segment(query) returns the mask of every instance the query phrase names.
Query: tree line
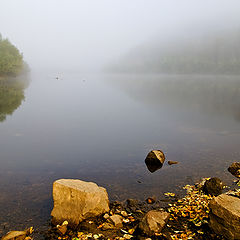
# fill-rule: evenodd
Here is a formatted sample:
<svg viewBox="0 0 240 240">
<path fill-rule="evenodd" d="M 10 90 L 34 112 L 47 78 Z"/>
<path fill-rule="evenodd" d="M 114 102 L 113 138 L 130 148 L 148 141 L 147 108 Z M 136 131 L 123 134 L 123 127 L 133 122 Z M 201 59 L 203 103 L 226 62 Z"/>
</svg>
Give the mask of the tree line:
<svg viewBox="0 0 240 240">
<path fill-rule="evenodd" d="M 21 71 L 23 67 L 24 63 L 23 62 L 23 57 L 22 55 L 16 47 L 7 39 L 2 38 L 1 33 L 0 35 L 0 76 L 14 76 L 18 75 Z"/>
</svg>

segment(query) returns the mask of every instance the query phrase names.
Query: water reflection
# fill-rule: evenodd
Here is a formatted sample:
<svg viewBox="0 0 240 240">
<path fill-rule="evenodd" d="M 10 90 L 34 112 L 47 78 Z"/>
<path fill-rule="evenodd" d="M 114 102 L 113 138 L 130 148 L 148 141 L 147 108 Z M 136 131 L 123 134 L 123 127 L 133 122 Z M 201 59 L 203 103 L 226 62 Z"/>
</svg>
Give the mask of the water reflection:
<svg viewBox="0 0 240 240">
<path fill-rule="evenodd" d="M 27 86 L 28 84 L 28 80 L 24 78 L 24 81 L 23 78 L 13 78 L 11 79 L 0 79 L 0 122 L 2 122 L 6 120 L 7 115 L 12 115 L 15 110 L 20 106 L 25 97 L 24 96 L 24 90 Z"/>
<path fill-rule="evenodd" d="M 148 76 L 132 75 L 131 80 L 125 81 L 123 76 L 118 78 L 118 81 L 113 81 L 132 97 L 140 101 L 156 106 L 164 106 L 168 108 L 174 108 L 174 110 L 183 110 L 192 111 L 219 116 L 219 115 L 231 117 L 240 122 L 240 76 L 191 76 L 179 75 L 175 76 L 171 75 L 162 75 Z"/>
</svg>

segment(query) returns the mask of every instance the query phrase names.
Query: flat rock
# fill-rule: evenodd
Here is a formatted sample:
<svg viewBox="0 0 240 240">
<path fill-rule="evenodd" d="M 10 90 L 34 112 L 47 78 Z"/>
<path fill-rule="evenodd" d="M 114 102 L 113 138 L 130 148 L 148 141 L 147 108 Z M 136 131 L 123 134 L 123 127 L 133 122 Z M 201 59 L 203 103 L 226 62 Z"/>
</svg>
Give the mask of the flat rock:
<svg viewBox="0 0 240 240">
<path fill-rule="evenodd" d="M 233 175 L 238 178 L 240 178 L 240 162 L 235 162 L 233 163 L 229 166 L 228 171 Z"/>
<path fill-rule="evenodd" d="M 160 233 L 167 222 L 169 218 L 170 214 L 166 212 L 162 211 L 151 210 L 144 216 L 142 220 L 139 224 L 139 227 L 142 232 L 148 236 L 151 236 L 155 234 L 156 233 Z"/>
<path fill-rule="evenodd" d="M 211 210 L 210 215 L 210 226 L 213 230 L 216 233 L 222 235 L 227 239 L 233 240 L 234 239 L 240 239 L 240 199 L 236 197 L 230 196 L 226 194 L 222 194 L 217 197 L 214 197 L 210 202 L 209 206 Z"/>
<path fill-rule="evenodd" d="M 145 162 L 145 163 L 147 167 L 150 172 L 154 172 L 162 167 L 163 164 L 165 160 L 165 156 L 163 152 L 160 150 L 154 150 L 150 151 L 146 157 Z"/>
<path fill-rule="evenodd" d="M 10 232 L 6 234 L 6 235 L 1 238 L 1 240 L 23 240 L 25 239 L 27 235 L 26 231 L 10 231 Z"/>
<path fill-rule="evenodd" d="M 53 182 L 53 193 L 54 207 L 51 213 L 52 219 L 52 223 L 55 225 L 59 224 L 66 220 L 68 221 L 70 227 L 75 227 L 81 222 L 86 219 L 91 217 L 95 217 L 109 211 L 109 201 L 107 192 L 105 188 L 100 187 L 96 184 L 92 182 L 87 182 L 75 179 L 61 179 Z"/>
</svg>

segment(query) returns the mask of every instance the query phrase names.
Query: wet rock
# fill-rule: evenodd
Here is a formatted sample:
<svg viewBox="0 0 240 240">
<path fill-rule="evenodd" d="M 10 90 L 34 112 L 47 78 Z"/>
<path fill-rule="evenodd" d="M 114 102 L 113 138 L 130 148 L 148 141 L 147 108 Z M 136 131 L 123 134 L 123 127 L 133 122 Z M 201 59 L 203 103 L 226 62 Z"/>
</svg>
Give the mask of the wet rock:
<svg viewBox="0 0 240 240">
<path fill-rule="evenodd" d="M 160 150 L 153 150 L 149 152 L 145 160 L 145 163 L 149 171 L 152 173 L 161 168 L 165 160 L 165 156 L 163 152 Z"/>
<path fill-rule="evenodd" d="M 221 194 L 223 189 L 223 185 L 222 181 L 218 178 L 215 177 L 213 178 L 208 179 L 210 180 L 206 180 L 203 186 L 202 190 L 207 194 L 209 194 L 213 196 L 217 196 Z"/>
<path fill-rule="evenodd" d="M 8 233 L 3 237 L 2 238 L 1 240 L 24 240 L 26 237 L 27 236 L 26 231 L 11 231 Z"/>
<path fill-rule="evenodd" d="M 228 171 L 234 176 L 238 178 L 240 178 L 240 162 L 235 162 L 233 163 L 229 166 Z"/>
<path fill-rule="evenodd" d="M 216 233 L 222 235 L 227 239 L 233 240 L 234 239 L 240 239 L 240 199 L 236 197 L 230 196 L 226 194 L 222 194 L 212 199 L 209 205 L 211 211 L 210 214 L 210 226 L 213 230 Z"/>
<path fill-rule="evenodd" d="M 6 235 L 1 238 L 1 240 L 23 240 L 29 235 L 31 235 L 34 230 L 33 231 L 33 227 L 31 227 L 24 231 L 11 231 L 6 234 Z"/>
<path fill-rule="evenodd" d="M 168 163 L 168 165 L 178 164 L 180 162 L 176 161 L 169 160 Z"/>
<path fill-rule="evenodd" d="M 98 186 L 97 184 L 90 182 L 85 182 L 80 180 L 70 179 L 61 179 L 53 182 L 53 193 L 54 207 L 51 213 L 52 219 L 52 224 L 56 225 L 66 220 L 68 221 L 70 227 L 75 227 L 82 221 L 88 218 L 97 216 L 109 211 L 109 204 L 108 195 L 106 189 Z"/>
<path fill-rule="evenodd" d="M 150 236 L 154 235 L 156 233 L 160 233 L 167 222 L 169 218 L 170 214 L 166 212 L 162 211 L 151 210 L 144 216 L 142 220 L 139 224 L 139 227 L 142 232 L 147 235 Z"/>
<path fill-rule="evenodd" d="M 123 219 L 123 217 L 117 214 L 114 215 L 109 217 L 108 220 L 109 223 L 113 224 L 114 227 L 119 228 L 123 227 L 122 221 Z"/>
<path fill-rule="evenodd" d="M 156 202 L 156 197 L 150 197 L 146 199 L 146 201 L 148 204 L 152 204 Z"/>
</svg>

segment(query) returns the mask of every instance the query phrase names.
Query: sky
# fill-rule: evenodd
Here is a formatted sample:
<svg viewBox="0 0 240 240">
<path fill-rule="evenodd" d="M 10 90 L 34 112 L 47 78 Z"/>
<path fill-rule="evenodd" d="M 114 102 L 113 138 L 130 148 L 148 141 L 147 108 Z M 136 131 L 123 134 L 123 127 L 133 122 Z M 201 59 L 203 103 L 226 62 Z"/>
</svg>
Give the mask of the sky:
<svg viewBox="0 0 240 240">
<path fill-rule="evenodd" d="M 174 38 L 178 39 L 183 34 L 191 34 L 191 31 L 198 31 L 198 29 L 203 29 L 211 31 L 212 29 L 233 26 L 240 23 L 240 0 L 234 0 L 116 0 L 0 0 L 0 33 L 18 47 L 23 54 L 25 59 L 32 68 L 42 68 L 90 70 L 91 71 L 99 69 L 125 54 L 130 50 L 139 45 L 158 39 L 169 41 Z M 186 29 L 192 29 L 187 32 Z"/>
</svg>

